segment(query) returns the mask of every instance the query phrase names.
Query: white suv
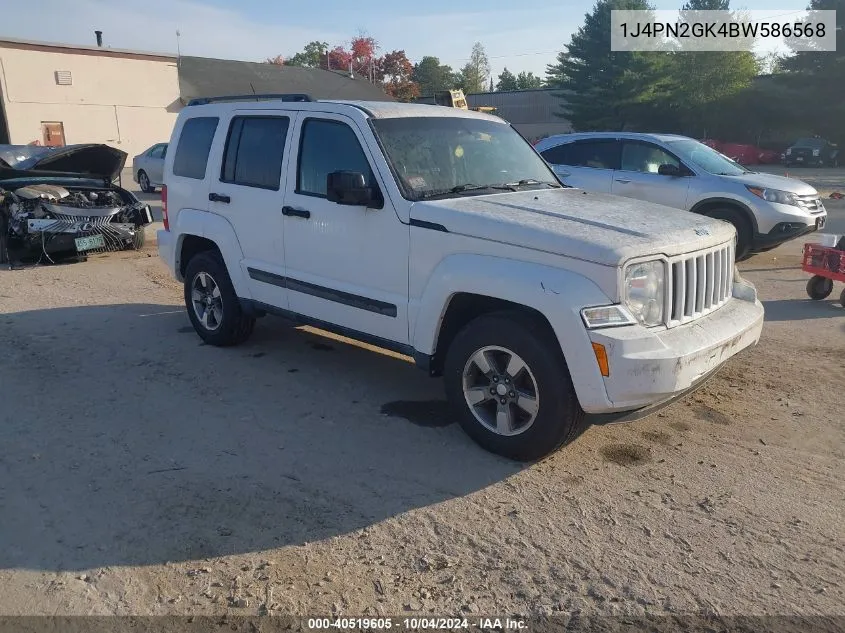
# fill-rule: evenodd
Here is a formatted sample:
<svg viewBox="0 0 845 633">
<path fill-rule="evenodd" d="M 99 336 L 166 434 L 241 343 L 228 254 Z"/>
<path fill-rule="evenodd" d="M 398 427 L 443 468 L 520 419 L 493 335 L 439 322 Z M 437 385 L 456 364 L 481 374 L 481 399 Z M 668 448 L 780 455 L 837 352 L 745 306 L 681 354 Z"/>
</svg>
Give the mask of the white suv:
<svg viewBox="0 0 845 633">
<path fill-rule="evenodd" d="M 427 373 L 444 376 L 446 392 L 465 431 L 488 450 L 523 461 L 542 457 L 572 437 L 584 422 L 638 417 L 698 386 L 731 356 L 759 341 L 764 313 L 753 286 L 740 278 L 734 265 L 735 231 L 730 224 L 663 207 L 564 187 L 534 149 L 507 123 L 491 115 L 430 105 L 371 102 L 314 101 L 302 96 L 287 99 L 219 98 L 184 107 L 175 125 L 165 166 L 164 229 L 157 233 L 160 255 L 183 286 L 187 312 L 200 338 L 223 347 L 247 340 L 258 316 L 276 314 L 411 356 Z"/>
<path fill-rule="evenodd" d="M 678 208 L 731 222 L 737 231 L 737 261 L 768 250 L 824 227 L 827 214 L 818 191 L 801 180 L 749 170 L 709 147 L 691 138 L 677 135 L 612 132 L 560 134 L 546 138 L 535 144 L 537 150 L 566 184 L 593 192 L 614 194 Z"/>
</svg>

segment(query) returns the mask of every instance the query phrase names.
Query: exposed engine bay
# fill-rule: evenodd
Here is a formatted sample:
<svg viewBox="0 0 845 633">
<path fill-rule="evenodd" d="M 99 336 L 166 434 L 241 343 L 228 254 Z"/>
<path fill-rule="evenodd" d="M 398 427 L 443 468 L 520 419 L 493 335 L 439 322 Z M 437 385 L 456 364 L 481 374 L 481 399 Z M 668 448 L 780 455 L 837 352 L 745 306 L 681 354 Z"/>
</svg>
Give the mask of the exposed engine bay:
<svg viewBox="0 0 845 633">
<path fill-rule="evenodd" d="M 153 222 L 149 206 L 127 193 L 125 198 L 121 189 L 67 187 L 50 184 L 30 184 L 10 191 L 0 187 L 0 240 L 5 239 L 9 260 L 13 262 L 26 257 L 46 258 L 53 263 L 52 255 L 83 256 L 90 253 L 139 248 L 143 243 L 143 227 Z"/>
</svg>

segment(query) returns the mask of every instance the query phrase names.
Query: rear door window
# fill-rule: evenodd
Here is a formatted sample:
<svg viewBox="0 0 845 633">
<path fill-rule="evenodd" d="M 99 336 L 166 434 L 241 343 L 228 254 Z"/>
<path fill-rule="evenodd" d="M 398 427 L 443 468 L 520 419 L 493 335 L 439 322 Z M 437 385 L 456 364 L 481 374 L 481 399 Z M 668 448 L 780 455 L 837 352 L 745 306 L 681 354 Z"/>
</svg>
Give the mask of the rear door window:
<svg viewBox="0 0 845 633">
<path fill-rule="evenodd" d="M 583 140 L 571 144 L 567 157 L 569 162 L 565 164 L 573 166 L 613 170 L 619 168 L 619 158 L 620 144 L 614 139 Z"/>
<path fill-rule="evenodd" d="M 566 143 L 564 144 L 549 148 L 541 152 L 541 156 L 549 163 L 553 165 L 570 165 L 570 153 L 571 143 Z"/>
<path fill-rule="evenodd" d="M 621 170 L 628 171 L 657 174 L 660 165 L 667 164 L 680 168 L 680 161 L 665 150 L 653 144 L 640 141 L 625 141 L 622 148 L 621 159 Z"/>
<path fill-rule="evenodd" d="M 221 181 L 239 185 L 275 190 L 279 190 L 285 143 L 289 126 L 289 118 L 277 116 L 236 116 L 231 121 L 220 177 Z"/>
<path fill-rule="evenodd" d="M 210 148 L 216 131 L 219 120 L 217 117 L 196 117 L 188 120 L 184 123 L 178 143 L 173 164 L 173 175 L 201 180 L 205 178 Z"/>
</svg>

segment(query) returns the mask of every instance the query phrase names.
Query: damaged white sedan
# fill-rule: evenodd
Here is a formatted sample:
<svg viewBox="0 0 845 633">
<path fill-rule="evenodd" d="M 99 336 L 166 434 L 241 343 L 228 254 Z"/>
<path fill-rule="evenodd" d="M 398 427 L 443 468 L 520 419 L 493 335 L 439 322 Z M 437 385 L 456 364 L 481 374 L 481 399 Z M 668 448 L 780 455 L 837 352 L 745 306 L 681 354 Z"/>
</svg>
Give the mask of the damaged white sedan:
<svg viewBox="0 0 845 633">
<path fill-rule="evenodd" d="M 69 257 L 84 258 L 88 253 L 142 248 L 144 242 L 144 227 L 153 221 L 149 206 L 115 183 L 126 160 L 126 153 L 106 145 L 86 144 L 62 147 L 0 146 L 0 264 L 16 264 L 26 261 L 55 263 L 56 259 Z"/>
</svg>

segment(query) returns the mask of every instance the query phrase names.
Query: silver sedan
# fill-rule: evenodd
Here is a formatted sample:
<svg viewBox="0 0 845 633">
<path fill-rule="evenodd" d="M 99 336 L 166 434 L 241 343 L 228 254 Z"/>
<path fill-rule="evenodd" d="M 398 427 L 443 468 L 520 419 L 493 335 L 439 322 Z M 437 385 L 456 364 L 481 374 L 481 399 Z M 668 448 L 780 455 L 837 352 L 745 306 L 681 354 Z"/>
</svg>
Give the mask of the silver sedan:
<svg viewBox="0 0 845 633">
<path fill-rule="evenodd" d="M 140 187 L 143 192 L 150 193 L 154 192 L 156 188 L 163 185 L 163 176 L 164 162 L 168 145 L 167 143 L 157 143 L 133 158 L 133 179 Z"/>
</svg>

